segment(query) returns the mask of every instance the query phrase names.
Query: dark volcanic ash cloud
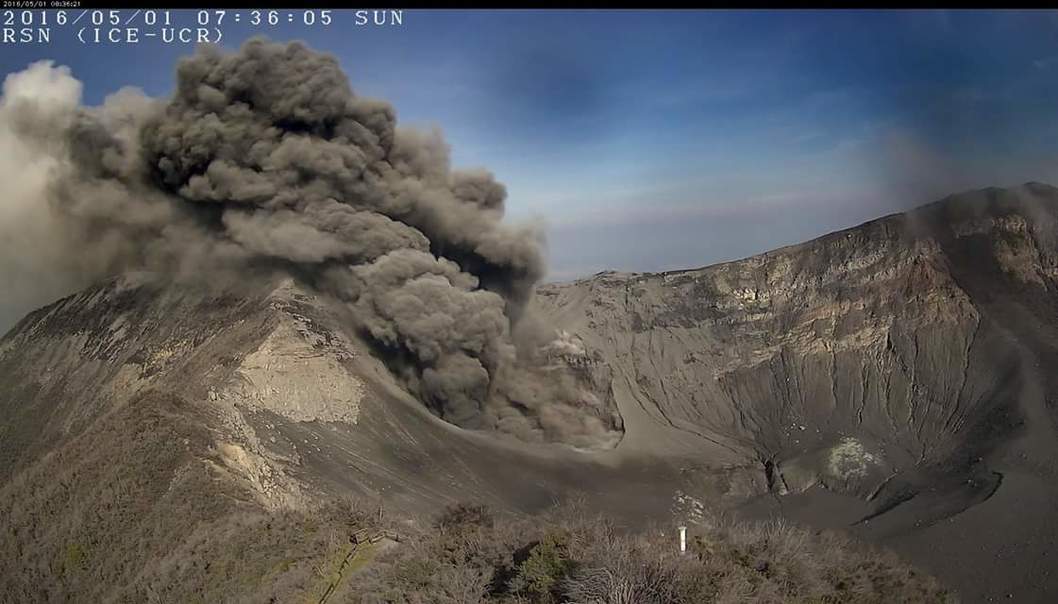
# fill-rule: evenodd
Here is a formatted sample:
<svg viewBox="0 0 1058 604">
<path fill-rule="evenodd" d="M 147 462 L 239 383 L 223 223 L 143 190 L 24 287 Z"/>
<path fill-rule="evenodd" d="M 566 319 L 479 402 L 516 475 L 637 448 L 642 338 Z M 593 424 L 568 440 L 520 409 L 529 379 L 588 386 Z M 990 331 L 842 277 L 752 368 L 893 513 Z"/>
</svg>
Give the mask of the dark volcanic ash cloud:
<svg viewBox="0 0 1058 604">
<path fill-rule="evenodd" d="M 528 439 L 559 440 L 587 446 L 613 441 L 615 420 L 596 398 L 578 388 L 570 375 L 544 374 L 532 360 L 532 346 L 515 345 L 513 330 L 543 269 L 538 234 L 502 223 L 506 191 L 488 172 L 452 170 L 447 147 L 439 133 L 400 129 L 390 104 L 355 96 L 335 59 L 300 45 L 251 40 L 233 55 L 206 46 L 179 64 L 174 97 L 160 102 L 126 90 L 108 99 L 101 108 L 81 108 L 66 95 L 52 103 L 6 91 L 0 114 L 7 142 L 50 163 L 41 188 L 48 215 L 25 218 L 45 222 L 55 244 L 38 268 L 55 275 L 68 275 L 71 286 L 123 270 L 146 269 L 184 278 L 259 267 L 286 269 L 350 304 L 360 328 L 383 352 L 412 390 L 439 416 L 466 427 L 502 429 Z M 40 78 L 69 83 L 69 74 L 40 64 L 32 66 Z"/>
</svg>

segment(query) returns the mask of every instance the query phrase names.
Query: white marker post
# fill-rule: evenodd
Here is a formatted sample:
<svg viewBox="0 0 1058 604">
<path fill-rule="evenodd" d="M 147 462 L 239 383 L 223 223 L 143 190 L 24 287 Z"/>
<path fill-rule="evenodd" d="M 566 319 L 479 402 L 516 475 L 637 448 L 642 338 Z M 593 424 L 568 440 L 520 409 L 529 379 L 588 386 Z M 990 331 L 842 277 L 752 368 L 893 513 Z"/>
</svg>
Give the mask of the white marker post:
<svg viewBox="0 0 1058 604">
<path fill-rule="evenodd" d="M 685 526 L 678 527 L 679 533 L 680 543 L 679 545 L 680 549 L 680 553 L 683 554 L 686 552 L 686 535 L 687 527 Z"/>
</svg>

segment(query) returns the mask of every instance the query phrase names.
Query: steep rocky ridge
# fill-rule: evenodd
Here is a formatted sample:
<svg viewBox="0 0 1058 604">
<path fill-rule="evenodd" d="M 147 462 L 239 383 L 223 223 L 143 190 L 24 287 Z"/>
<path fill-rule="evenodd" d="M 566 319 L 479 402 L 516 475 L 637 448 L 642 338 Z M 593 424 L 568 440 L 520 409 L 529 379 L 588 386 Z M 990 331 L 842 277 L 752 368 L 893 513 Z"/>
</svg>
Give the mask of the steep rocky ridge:
<svg viewBox="0 0 1058 604">
<path fill-rule="evenodd" d="M 1040 337 L 1048 333 L 1058 273 L 1058 249 L 1054 245 L 1058 193 L 1048 186 L 1031 184 L 1011 191 L 986 189 L 759 256 L 702 269 L 655 274 L 602 273 L 591 279 L 541 288 L 538 303 L 601 354 L 614 370 L 627 430 L 625 446 L 648 449 L 658 446 L 652 434 L 639 439 L 627 408 L 634 407 L 652 423 L 692 435 L 712 460 L 730 464 L 755 464 L 777 492 L 801 490 L 817 484 L 870 497 L 905 473 L 982 456 L 1008 431 L 998 414 L 1012 421 L 1030 412 L 1018 405 L 1018 390 L 1031 377 L 1023 350 L 1048 352 Z M 1046 330 L 1027 328 L 1035 320 Z"/>
</svg>

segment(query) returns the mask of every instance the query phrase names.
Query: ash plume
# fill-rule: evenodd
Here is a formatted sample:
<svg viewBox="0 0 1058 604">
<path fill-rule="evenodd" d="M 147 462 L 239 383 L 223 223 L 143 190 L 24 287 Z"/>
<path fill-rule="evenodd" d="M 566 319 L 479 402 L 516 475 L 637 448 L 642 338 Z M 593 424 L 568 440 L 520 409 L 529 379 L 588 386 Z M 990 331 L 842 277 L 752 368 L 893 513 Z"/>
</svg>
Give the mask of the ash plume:
<svg viewBox="0 0 1058 604">
<path fill-rule="evenodd" d="M 540 236 L 533 230 L 503 223 L 505 188 L 486 170 L 453 170 L 441 133 L 399 129 L 391 105 L 355 95 L 335 59 L 298 43 L 278 44 L 254 38 L 233 54 L 205 46 L 178 64 L 176 89 L 170 99 L 151 99 L 134 90 L 123 90 L 93 109 L 79 105 L 80 85 L 63 69 L 40 63 L 7 80 L 0 112 L 0 143 L 47 164 L 35 187 L 20 193 L 0 234 L 4 254 L 3 275 L 31 291 L 32 273 L 50 274 L 57 288 L 73 288 L 120 271 L 145 269 L 180 279 L 244 278 L 262 271 L 288 270 L 351 306 L 360 331 L 381 351 L 412 392 L 440 417 L 467 428 L 496 428 L 529 439 L 595 446 L 614 442 L 618 420 L 570 374 L 545 369 L 537 352 L 541 336 L 523 319 L 534 285 L 543 274 Z M 22 162 L 1 166 L 15 179 Z M 37 234 L 34 241 L 15 240 L 26 229 Z M 43 89 L 60 91 L 50 101 Z M 25 298 L 54 294 L 44 289 Z"/>
</svg>

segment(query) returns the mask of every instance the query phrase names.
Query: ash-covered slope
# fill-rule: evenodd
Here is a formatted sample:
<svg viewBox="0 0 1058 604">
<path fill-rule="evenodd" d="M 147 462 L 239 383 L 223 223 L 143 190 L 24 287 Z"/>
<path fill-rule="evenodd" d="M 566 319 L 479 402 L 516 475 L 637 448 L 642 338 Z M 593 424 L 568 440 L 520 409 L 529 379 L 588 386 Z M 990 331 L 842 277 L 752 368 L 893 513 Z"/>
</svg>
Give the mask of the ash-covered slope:
<svg viewBox="0 0 1058 604">
<path fill-rule="evenodd" d="M 804 489 L 815 483 L 870 496 L 894 476 L 940 463 L 975 459 L 989 452 L 1027 412 L 1018 402 L 1029 378 L 1037 378 L 1026 361 L 1034 352 L 1045 353 L 1053 329 L 1058 256 L 1055 244 L 1058 189 L 1032 184 L 1010 191 L 988 190 L 951 198 L 906 214 L 891 216 L 809 242 L 735 262 L 694 270 L 654 274 L 603 273 L 590 279 L 542 288 L 537 300 L 566 327 L 600 351 L 613 368 L 625 402 L 626 446 L 649 449 L 657 444 L 638 435 L 626 409 L 633 405 L 654 423 L 691 433 L 731 462 L 754 462 L 778 492 Z"/>
<path fill-rule="evenodd" d="M 789 494 L 824 488 L 870 502 L 848 517 L 849 522 L 893 509 L 898 512 L 868 522 L 885 535 L 934 524 L 1004 491 L 1012 476 L 1026 476 L 1045 506 L 1054 507 L 1058 448 L 1054 427 L 1054 405 L 1058 390 L 1058 188 L 1032 183 L 1009 190 L 990 189 L 957 195 L 919 209 L 747 259 L 699 269 L 658 274 L 603 273 L 589 279 L 541 288 L 536 300 L 559 324 L 599 351 L 614 373 L 614 392 L 625 423 L 624 449 L 697 448 L 704 459 L 736 468 L 751 477 L 720 488 Z M 1046 527 L 1020 526 L 1022 537 Z M 792 509 L 798 497 L 779 499 Z M 988 521 L 977 518 L 977 530 L 984 531 Z"/>
</svg>

